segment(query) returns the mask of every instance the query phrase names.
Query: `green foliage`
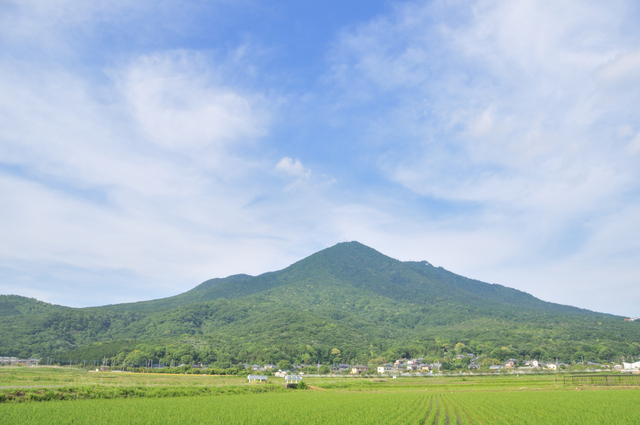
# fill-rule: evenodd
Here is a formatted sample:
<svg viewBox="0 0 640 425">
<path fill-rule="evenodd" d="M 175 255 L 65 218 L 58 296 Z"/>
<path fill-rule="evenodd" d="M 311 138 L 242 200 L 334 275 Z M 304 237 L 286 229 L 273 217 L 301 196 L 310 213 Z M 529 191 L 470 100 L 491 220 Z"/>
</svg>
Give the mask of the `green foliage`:
<svg viewBox="0 0 640 425">
<path fill-rule="evenodd" d="M 139 367 L 149 360 L 167 365 L 201 363 L 222 369 L 240 363 L 362 363 L 407 357 L 443 358 L 445 354 L 470 352 L 500 361 L 510 358 L 560 359 L 567 362 L 584 356 L 585 360 L 604 361 L 623 355 L 640 355 L 640 322 L 624 322 L 617 317 L 545 302 L 521 291 L 468 279 L 424 262 L 402 262 L 394 260 L 356 242 L 340 244 L 317 253 L 281 271 L 256 276 L 240 275 L 210 280 L 183 294 L 165 299 L 96 308 L 71 309 L 13 296 L 0 296 L 0 345 L 3 355 L 23 357 L 51 357 L 61 362 L 108 359 L 109 364 Z"/>
<path fill-rule="evenodd" d="M 395 423 L 408 424 L 482 423 L 501 424 L 630 424 L 640 422 L 640 410 L 636 408 L 637 395 L 635 391 L 614 390 L 608 391 L 523 391 L 497 392 L 491 391 L 430 393 L 422 391 L 373 392 L 305 391 L 271 391 L 259 394 L 241 391 L 235 395 L 217 397 L 213 403 L 206 398 L 208 391 L 217 391 L 212 388 L 197 389 L 199 396 L 189 396 L 188 391 L 176 389 L 158 390 L 155 397 L 140 396 L 136 389 L 120 389 L 116 388 L 103 394 L 112 400 L 82 399 L 72 403 L 10 403 L 2 406 L 3 425 L 34 423 L 67 424 L 71 418 L 78 423 L 185 423 L 252 424 L 272 423 L 333 425 L 349 423 L 368 424 Z M 253 386 L 255 392 L 265 387 Z M 130 399 L 119 399 L 121 395 Z"/>
</svg>

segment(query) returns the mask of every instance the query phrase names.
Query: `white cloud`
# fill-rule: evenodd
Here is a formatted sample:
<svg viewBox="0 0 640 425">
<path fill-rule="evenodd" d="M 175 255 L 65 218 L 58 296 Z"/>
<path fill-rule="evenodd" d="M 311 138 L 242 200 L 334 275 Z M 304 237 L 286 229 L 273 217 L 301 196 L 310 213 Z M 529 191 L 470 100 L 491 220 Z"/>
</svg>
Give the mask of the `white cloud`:
<svg viewBox="0 0 640 425">
<path fill-rule="evenodd" d="M 192 50 L 149 41 L 182 27 L 184 17 L 197 6 L 181 3 L 65 2 L 15 1 L 0 18 L 0 219 L 0 293 L 22 287 L 46 300 L 75 305 L 85 305 L 84 294 L 93 294 L 92 304 L 160 297 L 188 289 L 200 280 L 241 272 L 256 273 L 277 269 L 340 240 L 359 240 L 396 258 L 430 261 L 467 276 L 523 288 L 543 298 L 615 312 L 613 295 L 600 308 L 595 300 L 613 277 L 620 291 L 631 294 L 624 307 L 630 311 L 636 298 L 634 270 L 640 259 L 636 234 L 640 113 L 637 108 L 638 30 L 631 2 L 448 0 L 396 4 L 391 14 L 343 30 L 329 55 L 331 70 L 322 80 L 325 85 L 281 96 L 299 101 L 285 123 L 277 90 L 254 87 L 279 78 L 252 63 L 254 45 L 247 43 L 228 54 L 206 49 Z M 314 149 L 329 132 L 343 150 Z M 120 50 L 103 40 L 130 40 L 133 47 Z M 313 158 L 313 175 L 308 164 L 284 154 L 294 151 L 304 158 Z"/>
<path fill-rule="evenodd" d="M 248 142 L 265 134 L 267 115 L 260 99 L 256 96 L 250 98 L 222 85 L 217 81 L 220 77 L 211 72 L 211 67 L 202 55 L 181 51 L 142 57 L 126 70 L 121 83 L 121 90 L 141 128 L 151 141 L 171 149 L 187 149 L 206 146 L 221 147 L 231 142 Z"/>
<path fill-rule="evenodd" d="M 597 234 L 594 222 L 607 229 L 614 217 L 612 211 L 639 206 L 631 194 L 639 189 L 640 173 L 635 155 L 636 139 L 619 128 L 638 129 L 640 112 L 635 105 L 640 89 L 635 83 L 639 35 L 631 2 L 521 1 L 482 0 L 455 2 L 418 2 L 399 5 L 394 13 L 343 33 L 333 54 L 332 80 L 345 93 L 339 100 L 340 115 L 370 103 L 372 95 L 385 108 L 371 108 L 370 130 L 362 140 L 363 149 L 376 150 L 380 172 L 425 199 L 468 206 L 448 215 L 448 221 L 457 223 L 439 238 L 438 219 L 420 235 L 427 241 L 441 241 L 447 254 L 441 255 L 444 265 L 453 264 L 456 271 L 496 282 L 501 270 L 515 270 L 504 284 L 517 286 L 516 272 L 527 273 L 526 261 L 534 262 L 547 271 L 536 273 L 545 288 L 557 287 L 546 299 L 553 299 L 564 288 L 575 288 L 581 278 L 553 278 L 554 269 L 580 270 L 580 258 Z M 484 258 L 486 246 L 504 246 L 482 266 L 474 266 L 476 258 Z M 595 249 L 603 257 L 613 251 L 612 245 Z M 621 245 L 627 236 L 612 231 L 612 235 Z M 566 303 L 571 289 L 567 289 L 561 299 Z M 591 288 L 588 296 L 594 297 L 596 290 Z M 597 278 L 586 278 L 596 286 Z"/>
<path fill-rule="evenodd" d="M 270 239 L 282 238 L 283 233 L 259 222 L 259 212 L 248 207 L 253 199 L 272 190 L 263 177 L 271 172 L 270 160 L 261 159 L 259 140 L 267 133 L 272 109 L 260 92 L 242 91 L 228 83 L 237 63 L 217 62 L 189 51 L 167 51 L 114 62 L 99 85 L 88 76 L 36 56 L 25 61 L 6 55 L 0 57 L 0 158 L 0 232 L 4 236 L 0 251 L 0 293 L 47 294 L 44 300 L 77 306 L 152 298 L 179 293 L 210 277 L 242 272 L 261 272 L 292 257 L 283 242 L 276 249 Z"/>
<path fill-rule="evenodd" d="M 283 157 L 276 165 L 275 168 L 276 170 L 290 176 L 297 178 L 295 185 L 300 184 L 301 182 L 309 179 L 311 175 L 311 170 L 304 167 L 301 161 L 287 157 Z"/>
</svg>

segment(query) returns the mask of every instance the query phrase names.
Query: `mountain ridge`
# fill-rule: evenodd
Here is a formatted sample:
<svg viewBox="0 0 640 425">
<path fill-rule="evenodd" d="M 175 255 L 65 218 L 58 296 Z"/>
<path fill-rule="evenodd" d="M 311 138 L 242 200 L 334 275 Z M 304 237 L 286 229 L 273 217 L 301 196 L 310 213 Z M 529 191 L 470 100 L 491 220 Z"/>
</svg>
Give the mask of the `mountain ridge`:
<svg viewBox="0 0 640 425">
<path fill-rule="evenodd" d="M 478 352 L 496 346 L 510 347 L 511 352 L 529 355 L 537 350 L 571 358 L 577 352 L 624 353 L 640 334 L 637 326 L 624 325 L 620 317 L 543 301 L 516 289 L 466 278 L 424 261 L 398 261 L 358 242 L 346 242 L 321 250 L 282 269 L 253 276 L 242 274 L 208 280 L 181 294 L 161 299 L 78 309 L 40 306 L 35 313 L 25 315 L 7 306 L 8 315 L 0 316 L 0 346 L 14 354 L 79 356 L 97 342 L 101 345 L 94 350 L 125 350 L 130 344 L 116 341 L 137 340 L 139 345 L 159 344 L 156 351 L 167 353 L 178 341 L 197 340 L 190 349 L 194 357 L 214 361 L 225 358 L 247 361 L 264 355 L 296 358 L 297 353 L 316 353 L 323 362 L 330 357 L 327 353 L 335 348 L 351 359 L 375 356 L 390 350 L 415 348 L 417 352 L 429 353 L 444 349 L 446 340 L 455 340 L 475 347 Z M 201 346 L 209 347 L 207 354 L 196 354 Z M 28 311 L 24 306 L 38 301 L 23 301 L 21 310 Z"/>
</svg>

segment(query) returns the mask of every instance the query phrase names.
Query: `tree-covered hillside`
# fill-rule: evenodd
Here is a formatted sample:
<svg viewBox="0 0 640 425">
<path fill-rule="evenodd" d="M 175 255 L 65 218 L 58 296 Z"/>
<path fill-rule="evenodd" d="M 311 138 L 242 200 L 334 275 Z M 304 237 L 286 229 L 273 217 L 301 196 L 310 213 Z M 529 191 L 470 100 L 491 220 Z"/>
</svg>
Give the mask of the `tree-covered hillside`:
<svg viewBox="0 0 640 425">
<path fill-rule="evenodd" d="M 182 358 L 222 365 L 230 363 L 287 360 L 297 362 L 367 361 L 384 357 L 437 356 L 461 344 L 476 353 L 502 357 L 560 358 L 569 361 L 585 356 L 594 360 L 603 360 L 622 355 L 640 355 L 640 323 L 623 322 L 621 318 L 572 307 L 544 302 L 522 291 L 468 279 L 424 262 L 400 262 L 356 242 L 349 242 L 325 249 L 282 270 L 257 276 L 239 275 L 207 281 L 185 293 L 164 299 L 83 309 L 71 309 L 14 296 L 0 298 L 0 333 L 0 355 L 68 358 L 89 360 L 106 356 L 121 361 L 136 361 L 143 358 L 166 362 Z"/>
</svg>

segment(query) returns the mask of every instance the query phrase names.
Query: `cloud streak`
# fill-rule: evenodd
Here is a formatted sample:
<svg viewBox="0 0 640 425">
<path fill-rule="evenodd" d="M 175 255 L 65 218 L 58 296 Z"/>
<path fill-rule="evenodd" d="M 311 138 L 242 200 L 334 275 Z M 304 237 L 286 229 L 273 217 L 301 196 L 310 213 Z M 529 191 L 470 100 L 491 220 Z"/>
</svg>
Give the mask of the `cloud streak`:
<svg viewBox="0 0 640 425">
<path fill-rule="evenodd" d="M 552 288 L 568 288 L 557 301 L 571 302 L 569 295 L 585 277 L 553 277 L 551 269 L 575 270 L 574 258 L 590 254 L 593 261 L 612 252 L 591 248 L 591 241 L 599 237 L 599 228 L 621 220 L 629 227 L 638 227 L 624 218 L 639 205 L 629 200 L 630 193 L 637 192 L 639 179 L 634 139 L 640 117 L 632 105 L 639 92 L 634 83 L 639 33 L 633 26 L 628 1 L 606 5 L 588 2 L 506 2 L 498 1 L 436 2 L 400 4 L 393 15 L 379 18 L 344 34 L 333 55 L 332 80 L 344 90 L 341 113 L 371 101 L 360 93 L 376 93 L 376 101 L 389 106 L 374 113 L 371 129 L 383 121 L 394 137 L 376 142 L 380 153 L 379 169 L 388 177 L 421 197 L 473 203 L 478 213 L 463 212 L 458 219 L 472 226 L 463 245 L 472 244 L 474 229 L 485 229 L 487 239 L 498 239 L 511 248 L 481 270 L 464 254 L 461 265 L 453 248 L 441 261 L 466 274 L 517 286 L 524 280 L 516 273 L 501 276 L 489 270 L 508 270 L 505 265 L 530 261 L 550 267 L 548 276 L 536 271 L 540 287 L 525 287 L 541 297 Z M 583 305 L 595 306 L 595 292 L 582 296 Z M 618 233 L 618 244 L 626 245 L 627 236 Z M 626 285 L 633 285 L 634 279 L 627 275 Z M 634 129 L 621 138 L 623 128 Z"/>
<path fill-rule="evenodd" d="M 467 276 L 525 289 L 542 299 L 637 316 L 638 212 L 640 136 L 638 7 L 632 2 L 469 0 L 389 3 L 388 13 L 337 30 L 323 65 L 281 60 L 298 44 L 286 45 L 287 36 L 271 37 L 269 25 L 258 28 L 240 9 L 221 3 L 90 3 L 63 0 L 54 2 L 13 2 L 0 17 L 0 131 L 0 293 L 20 292 L 54 302 L 76 306 L 153 298 L 178 293 L 207 278 L 277 269 L 341 240 L 358 240 L 399 259 L 426 260 Z M 630 295 L 623 300 L 608 290 L 610 283 Z M 279 16 L 280 22 L 294 21 L 297 16 Z"/>
</svg>

